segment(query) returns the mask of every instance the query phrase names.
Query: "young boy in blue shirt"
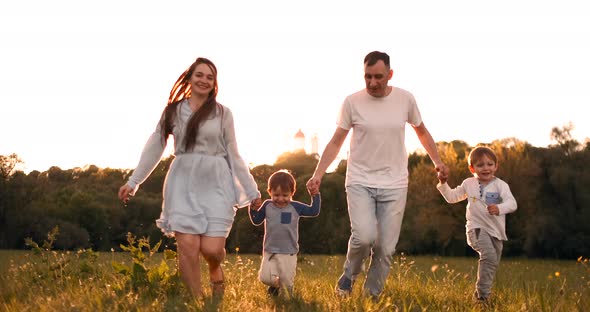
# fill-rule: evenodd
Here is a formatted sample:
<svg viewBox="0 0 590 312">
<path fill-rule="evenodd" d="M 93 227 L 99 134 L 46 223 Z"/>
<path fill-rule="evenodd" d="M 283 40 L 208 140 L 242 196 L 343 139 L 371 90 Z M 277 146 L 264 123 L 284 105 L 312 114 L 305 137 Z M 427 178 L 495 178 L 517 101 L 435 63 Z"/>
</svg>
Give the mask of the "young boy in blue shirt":
<svg viewBox="0 0 590 312">
<path fill-rule="evenodd" d="M 319 215 L 321 202 L 320 193 L 310 194 L 312 198 L 311 205 L 292 200 L 296 187 L 296 182 L 293 176 L 286 170 L 280 170 L 275 172 L 269 177 L 267 190 L 271 198 L 265 201 L 260 207 L 250 206 L 249 211 L 251 222 L 255 225 L 265 224 L 265 232 L 263 246 L 263 256 L 259 273 L 259 278 L 262 283 L 269 286 L 268 293 L 273 296 L 279 295 L 280 288 L 286 288 L 292 296 L 297 263 L 297 255 L 299 250 L 298 239 L 299 217 L 315 217 Z"/>
</svg>

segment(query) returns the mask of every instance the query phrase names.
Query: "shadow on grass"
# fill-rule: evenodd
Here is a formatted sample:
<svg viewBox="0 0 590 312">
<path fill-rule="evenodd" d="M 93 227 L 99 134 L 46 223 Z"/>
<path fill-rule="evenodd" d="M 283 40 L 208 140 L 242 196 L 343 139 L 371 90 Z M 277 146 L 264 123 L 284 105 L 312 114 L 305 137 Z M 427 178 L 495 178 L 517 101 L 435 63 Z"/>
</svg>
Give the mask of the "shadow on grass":
<svg viewBox="0 0 590 312">
<path fill-rule="evenodd" d="M 282 295 L 272 299 L 274 303 L 276 311 L 325 311 L 324 307 L 321 303 L 314 301 L 307 301 L 299 295 L 295 294 L 292 296 L 286 296 Z"/>
</svg>

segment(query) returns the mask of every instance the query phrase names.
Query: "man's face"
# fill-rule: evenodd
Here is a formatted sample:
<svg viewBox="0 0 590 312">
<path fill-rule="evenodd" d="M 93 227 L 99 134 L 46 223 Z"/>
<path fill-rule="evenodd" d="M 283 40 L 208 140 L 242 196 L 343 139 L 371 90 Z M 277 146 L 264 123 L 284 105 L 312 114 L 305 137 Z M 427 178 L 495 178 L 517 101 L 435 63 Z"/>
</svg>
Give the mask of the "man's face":
<svg viewBox="0 0 590 312">
<path fill-rule="evenodd" d="M 375 64 L 371 66 L 365 65 L 365 79 L 367 92 L 371 95 L 375 97 L 382 97 L 387 95 L 388 82 L 391 78 L 393 74 L 392 70 L 388 68 L 382 60 L 378 60 Z"/>
</svg>

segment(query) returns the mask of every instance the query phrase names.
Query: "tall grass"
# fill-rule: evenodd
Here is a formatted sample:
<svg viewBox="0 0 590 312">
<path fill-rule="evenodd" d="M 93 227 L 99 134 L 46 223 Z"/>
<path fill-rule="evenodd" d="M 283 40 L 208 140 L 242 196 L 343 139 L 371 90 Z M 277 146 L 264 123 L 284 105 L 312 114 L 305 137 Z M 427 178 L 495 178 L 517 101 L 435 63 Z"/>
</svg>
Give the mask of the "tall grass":
<svg viewBox="0 0 590 312">
<path fill-rule="evenodd" d="M 345 256 L 300 255 L 296 279 L 294 297 L 289 297 L 284 291 L 277 299 L 267 296 L 266 287 L 257 280 L 260 255 L 229 254 L 223 265 L 226 279 L 226 291 L 223 299 L 213 299 L 207 286 L 205 298 L 193 299 L 177 278 L 176 263 L 172 253 L 157 253 L 148 241 L 135 239 L 126 246 L 127 252 L 98 253 L 90 250 L 71 252 L 56 251 L 40 246 L 32 246 L 32 251 L 0 251 L 0 310 L 7 311 L 268 311 L 590 311 L 590 265 L 587 258 L 580 257 L 577 261 L 560 261 L 517 259 L 503 259 L 494 284 L 492 300 L 484 306 L 476 304 L 472 300 L 477 268 L 477 258 L 455 258 L 397 255 L 382 296 L 375 300 L 362 294 L 362 281 L 365 276 L 360 276 L 350 297 L 341 299 L 334 294 L 333 287 L 341 271 Z M 206 286 L 207 268 L 203 266 L 203 281 Z"/>
</svg>

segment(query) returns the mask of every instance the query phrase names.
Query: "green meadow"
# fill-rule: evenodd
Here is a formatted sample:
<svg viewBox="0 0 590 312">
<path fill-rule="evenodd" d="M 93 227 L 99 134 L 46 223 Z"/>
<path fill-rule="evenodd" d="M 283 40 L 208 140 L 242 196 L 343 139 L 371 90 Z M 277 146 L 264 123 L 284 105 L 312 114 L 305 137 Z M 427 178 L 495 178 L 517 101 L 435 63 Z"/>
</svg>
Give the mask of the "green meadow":
<svg viewBox="0 0 590 312">
<path fill-rule="evenodd" d="M 581 257 L 576 260 L 552 260 L 513 258 L 503 258 L 495 281 L 492 299 L 484 305 L 473 302 L 472 296 L 477 269 L 477 258 L 396 255 L 383 295 L 376 300 L 362 295 L 362 282 L 357 283 L 351 296 L 343 299 L 334 294 L 333 287 L 341 271 L 345 256 L 300 255 L 294 293 L 291 298 L 284 292 L 277 298 L 268 297 L 265 286 L 256 279 L 261 256 L 250 254 L 240 254 L 238 249 L 228 254 L 223 266 L 226 278 L 226 289 L 224 298 L 211 298 L 207 280 L 206 266 L 202 265 L 205 298 L 195 299 L 190 297 L 179 280 L 174 251 L 157 252 L 159 245 L 150 245 L 149 241 L 130 236 L 123 252 L 96 252 L 85 248 L 76 252 L 51 250 L 50 245 L 38 246 L 33 242 L 29 251 L 0 250 L 0 310 L 5 311 L 268 311 L 590 311 L 590 264 L 588 259 Z"/>
</svg>

